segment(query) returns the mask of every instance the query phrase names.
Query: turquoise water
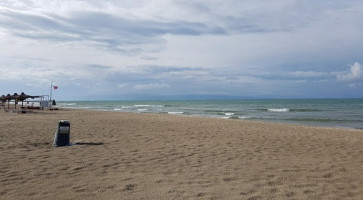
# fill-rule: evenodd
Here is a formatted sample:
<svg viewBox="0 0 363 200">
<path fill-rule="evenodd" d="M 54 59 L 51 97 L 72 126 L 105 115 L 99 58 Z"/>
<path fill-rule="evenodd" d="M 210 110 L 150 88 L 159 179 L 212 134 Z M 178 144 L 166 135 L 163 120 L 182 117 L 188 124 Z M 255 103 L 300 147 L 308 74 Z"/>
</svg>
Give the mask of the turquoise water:
<svg viewBox="0 0 363 200">
<path fill-rule="evenodd" d="M 68 101 L 58 102 L 58 107 L 83 109 L 112 111 L 121 112 L 154 113 L 158 113 L 180 115 L 190 115 L 211 117 L 224 118 L 238 120 L 250 120 L 298 124 L 317 126 L 340 127 L 359 129 L 363 129 L 363 99 L 311 99 L 289 100 L 275 100 L 194 100 L 172 101 Z"/>
</svg>

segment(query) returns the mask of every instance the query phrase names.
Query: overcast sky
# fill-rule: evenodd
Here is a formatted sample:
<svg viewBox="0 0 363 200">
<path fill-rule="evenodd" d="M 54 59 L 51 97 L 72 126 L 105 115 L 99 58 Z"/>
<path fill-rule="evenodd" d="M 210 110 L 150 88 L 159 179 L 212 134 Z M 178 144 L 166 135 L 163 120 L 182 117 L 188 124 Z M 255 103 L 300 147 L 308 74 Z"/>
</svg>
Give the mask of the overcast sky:
<svg viewBox="0 0 363 200">
<path fill-rule="evenodd" d="M 55 98 L 61 100 L 137 99 L 226 98 L 338 98 L 363 97 L 363 1 L 359 0 L 221 0 L 117 0 L 110 1 L 85 0 L 0 0 L 0 94 L 25 92 L 34 95 L 49 94 L 51 81 L 60 88 L 53 93 Z"/>
</svg>

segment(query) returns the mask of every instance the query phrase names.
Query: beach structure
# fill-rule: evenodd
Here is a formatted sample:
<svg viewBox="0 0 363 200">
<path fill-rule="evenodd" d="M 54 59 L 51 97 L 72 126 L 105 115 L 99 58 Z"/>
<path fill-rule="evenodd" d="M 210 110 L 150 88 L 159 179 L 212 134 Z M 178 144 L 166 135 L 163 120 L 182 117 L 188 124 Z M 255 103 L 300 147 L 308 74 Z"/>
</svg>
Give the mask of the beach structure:
<svg viewBox="0 0 363 200">
<path fill-rule="evenodd" d="M 8 106 L 7 109 L 10 109 L 10 102 L 13 100 L 15 100 L 15 108 L 16 110 L 17 99 L 20 96 L 16 93 L 14 93 L 14 95 L 7 94 L 6 96 L 4 95 L 3 94 L 0 98 L 1 102 L 1 104 L 5 110 L 6 102 L 8 102 Z"/>
<path fill-rule="evenodd" d="M 7 94 L 5 98 L 8 103 L 8 108 L 6 109 L 10 109 L 10 101 L 12 100 L 12 96 L 9 94 Z"/>
<path fill-rule="evenodd" d="M 14 101 L 15 99 L 15 111 L 17 109 L 18 99 L 19 95 L 16 93 L 14 93 L 11 97 Z"/>
<path fill-rule="evenodd" d="M 24 109 L 24 100 L 31 98 L 32 99 L 42 97 L 40 96 L 34 96 L 28 95 L 23 92 L 19 95 L 18 95 L 16 100 L 19 101 L 23 102 L 22 103 L 21 110 L 22 108 L 21 112 L 23 113 L 25 112 Z"/>
<path fill-rule="evenodd" d="M 34 96 L 32 95 L 28 95 L 23 92 L 19 95 L 18 93 L 14 93 L 13 95 L 7 94 L 6 96 L 4 95 L 1 96 L 0 99 L 2 107 L 6 110 L 10 110 L 11 106 L 10 105 L 13 100 L 14 108 L 15 112 L 17 109 L 17 104 L 20 102 L 22 102 L 21 107 L 21 113 L 25 113 L 24 108 L 25 108 L 24 103 L 25 100 L 28 103 L 30 103 L 31 101 L 32 105 L 31 106 L 27 106 L 28 109 L 42 109 L 42 110 L 46 107 L 50 107 L 49 96 L 47 95 L 38 95 Z M 6 102 L 8 103 L 7 108 L 6 106 Z M 32 106 L 34 105 L 35 102 L 36 104 L 36 106 Z M 33 100 L 28 100 L 28 99 L 32 99 Z"/>
<path fill-rule="evenodd" d="M 6 97 L 7 96 L 4 95 L 0 96 L 1 106 L 4 107 L 7 100 L 6 101 Z"/>
</svg>

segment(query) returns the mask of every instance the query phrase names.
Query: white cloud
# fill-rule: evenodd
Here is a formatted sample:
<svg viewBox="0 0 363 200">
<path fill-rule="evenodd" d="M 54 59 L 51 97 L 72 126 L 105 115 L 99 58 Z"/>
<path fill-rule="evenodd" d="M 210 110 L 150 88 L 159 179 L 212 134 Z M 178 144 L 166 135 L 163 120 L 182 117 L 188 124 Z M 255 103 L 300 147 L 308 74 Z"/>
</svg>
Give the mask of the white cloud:
<svg viewBox="0 0 363 200">
<path fill-rule="evenodd" d="M 296 77 L 311 78 L 316 77 L 320 77 L 325 75 L 328 74 L 324 72 L 310 71 L 297 71 L 295 72 L 291 72 L 290 75 Z"/>
<path fill-rule="evenodd" d="M 340 81 L 353 81 L 359 79 L 360 79 L 361 75 L 361 65 L 357 62 L 356 62 L 350 67 L 350 71 L 345 72 L 337 75 L 337 79 Z"/>
</svg>

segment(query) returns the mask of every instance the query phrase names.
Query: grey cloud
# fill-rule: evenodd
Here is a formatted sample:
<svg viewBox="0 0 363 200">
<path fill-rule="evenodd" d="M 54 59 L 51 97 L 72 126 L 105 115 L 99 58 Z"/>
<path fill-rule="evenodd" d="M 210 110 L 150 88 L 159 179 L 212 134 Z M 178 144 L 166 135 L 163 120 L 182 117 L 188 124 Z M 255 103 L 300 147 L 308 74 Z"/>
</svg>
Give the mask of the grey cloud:
<svg viewBox="0 0 363 200">
<path fill-rule="evenodd" d="M 294 72 L 290 72 L 288 75 L 295 77 L 310 78 L 318 78 L 323 76 L 332 75 L 329 73 L 324 72 L 310 71 L 296 71 Z"/>
<path fill-rule="evenodd" d="M 154 66 L 145 66 L 143 67 L 146 72 L 151 73 L 155 73 L 157 74 L 162 73 L 166 73 L 183 72 L 200 71 L 210 71 L 204 68 L 190 67 L 184 67 L 166 66 L 160 66 L 156 65 Z"/>
<path fill-rule="evenodd" d="M 73 90 L 75 84 L 79 84 L 79 90 L 72 95 L 83 93 L 102 94 L 118 92 L 126 95 L 132 94 L 134 88 L 145 89 L 141 95 L 158 93 L 175 94 L 179 93 L 190 94 L 240 94 L 253 95 L 271 93 L 301 95 L 307 97 L 317 95 L 325 91 L 326 96 L 333 95 L 337 96 L 346 94 L 348 84 L 352 93 L 362 98 L 362 66 L 349 69 L 346 65 L 355 61 L 362 63 L 361 9 L 363 4 L 357 0 L 331 2 L 327 0 L 317 1 L 272 1 L 258 0 L 244 1 L 234 0 L 160 1 L 156 3 L 128 1 L 113 1 L 108 8 L 103 2 L 93 0 L 81 2 L 90 6 L 86 8 L 73 6 L 74 1 L 58 10 L 53 5 L 63 5 L 64 1 L 57 1 L 57 4 L 39 5 L 26 4 L 20 8 L 0 2 L 0 37 L 6 44 L 0 60 L 2 67 L 9 71 L 0 75 L 3 82 L 12 81 L 21 87 L 25 73 L 27 82 L 45 81 L 47 86 L 50 80 L 61 80 Z M 45 41 L 38 46 L 30 46 L 28 42 L 18 38 L 24 38 L 34 41 Z M 120 54 L 141 56 L 126 59 Z M 56 47 L 47 53 L 48 44 Z M 68 55 L 76 55 L 73 59 L 67 60 Z M 35 60 L 38 56 L 48 60 Z M 84 85 L 92 86 L 88 92 Z M 68 46 L 77 47 L 69 51 Z M 96 56 L 88 60 L 87 55 Z M 124 68 L 132 62 L 134 66 Z M 112 51 L 109 54 L 98 51 Z M 48 7 L 56 12 L 50 13 Z M 4 61 L 7 56 L 13 57 Z M 12 45 L 14 41 L 20 43 Z"/>
<path fill-rule="evenodd" d="M 0 24 L 10 32 L 17 36 L 37 40 L 65 42 L 71 42 L 75 41 L 84 42 L 95 42 L 95 45 L 113 51 L 124 52 L 138 52 L 142 51 L 142 47 L 137 47 L 137 45 L 150 44 L 162 44 L 166 41 L 160 37 L 165 34 L 182 35 L 220 34 L 225 33 L 221 28 L 215 27 L 210 27 L 202 23 L 196 22 L 179 21 L 167 22 L 155 21 L 136 19 L 128 19 L 101 12 L 81 12 L 73 13 L 67 17 L 51 14 L 42 13 L 42 15 L 17 12 L 12 10 L 0 10 L 1 19 Z"/>
<path fill-rule="evenodd" d="M 106 35 L 108 33 L 115 34 L 121 36 L 126 36 L 131 37 L 140 36 L 147 37 L 158 36 L 166 34 L 183 35 L 217 34 L 222 33 L 224 31 L 217 27 L 210 27 L 205 24 L 198 22 L 189 22 L 180 20 L 176 21 L 167 22 L 146 20 L 138 19 L 129 19 L 120 17 L 105 13 L 97 12 L 79 12 L 73 14 L 68 18 L 62 18 L 63 20 L 68 22 L 72 24 L 77 27 L 83 28 L 88 31 L 92 33 L 102 33 Z M 133 40 L 131 41 L 138 42 Z"/>
<path fill-rule="evenodd" d="M 47 17 L 35 14 L 27 14 L 10 10 L 2 9 L 0 10 L 0 15 L 4 18 L 0 22 L 0 23 L 7 26 L 8 28 L 12 28 L 18 30 L 34 30 L 41 29 L 45 27 L 54 28 L 60 29 L 61 28 L 57 22 Z"/>
<path fill-rule="evenodd" d="M 174 2 L 180 7 L 183 8 L 185 8 L 192 11 L 196 13 L 210 13 L 212 10 L 208 5 L 203 2 L 190 1 L 178 0 Z"/>
<path fill-rule="evenodd" d="M 202 68 L 175 67 L 167 66 L 160 66 L 154 65 L 156 66 L 140 66 L 128 67 L 131 68 L 137 68 L 137 70 L 129 72 L 124 70 L 115 70 L 108 72 L 106 80 L 112 81 L 118 81 L 138 83 L 138 84 L 142 83 L 146 83 L 159 81 L 162 79 L 167 80 L 173 82 L 179 79 L 183 79 L 187 76 L 206 74 L 210 74 L 210 70 Z"/>
<path fill-rule="evenodd" d="M 162 36 L 167 34 L 196 36 L 205 34 L 214 35 L 224 35 L 234 33 L 247 33 L 285 31 L 291 30 L 296 27 L 300 27 L 305 23 L 311 22 L 310 12 L 305 12 L 308 7 L 304 4 L 293 3 L 291 7 L 292 11 L 285 13 L 276 13 L 281 11 L 281 7 L 272 5 L 270 10 L 258 10 L 266 7 L 266 5 L 260 2 L 261 6 L 257 6 L 256 12 L 242 10 L 240 14 L 235 10 L 227 13 L 213 12 L 215 8 L 211 8 L 212 4 L 205 5 L 201 2 L 195 2 L 183 3 L 176 1 L 178 6 L 191 10 L 195 13 L 199 12 L 206 16 L 207 20 L 176 20 L 166 21 L 124 17 L 103 12 L 87 11 L 72 12 L 65 16 L 52 13 L 36 13 L 24 12 L 7 9 L 0 9 L 0 24 L 9 32 L 16 36 L 30 39 L 57 42 L 84 42 L 102 49 L 126 54 L 128 53 L 137 54 L 145 50 L 142 45 L 147 44 L 153 44 L 156 49 L 161 50 L 158 46 L 166 43 Z M 243 7 L 243 3 L 233 2 L 238 6 Z M 299 9 L 298 5 L 304 5 Z"/>
<path fill-rule="evenodd" d="M 92 65 L 88 65 L 84 67 L 84 68 L 92 70 L 103 70 L 112 69 L 112 68 L 111 66 L 99 65 L 96 64 Z"/>
</svg>

